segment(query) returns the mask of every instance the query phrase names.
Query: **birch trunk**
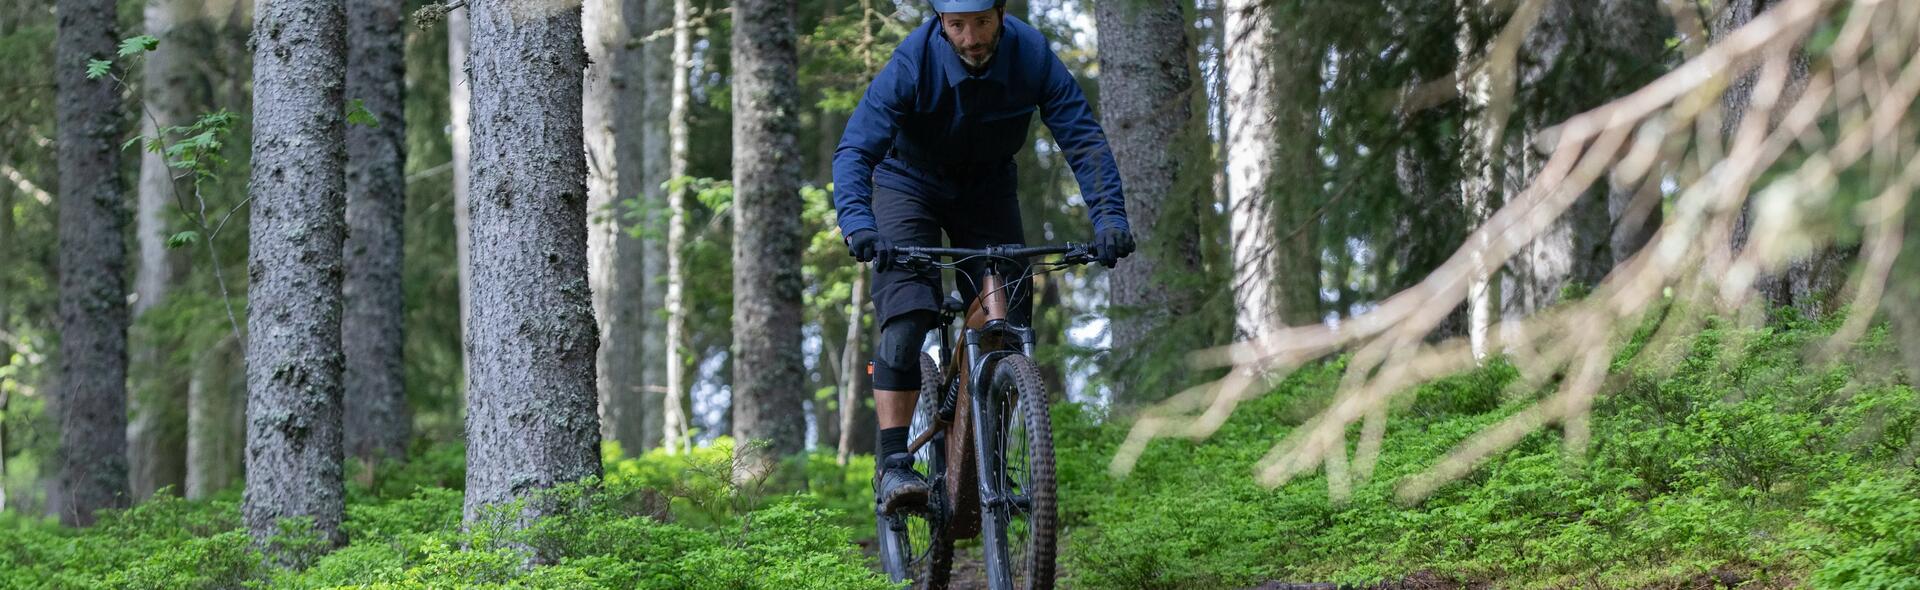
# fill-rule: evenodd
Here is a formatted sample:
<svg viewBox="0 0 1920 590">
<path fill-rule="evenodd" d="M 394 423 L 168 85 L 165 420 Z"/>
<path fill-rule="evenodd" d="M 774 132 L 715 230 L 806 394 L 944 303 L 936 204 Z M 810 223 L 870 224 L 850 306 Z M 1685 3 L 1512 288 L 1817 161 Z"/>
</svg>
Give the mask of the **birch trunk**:
<svg viewBox="0 0 1920 590">
<path fill-rule="evenodd" d="M 689 361 L 690 340 L 687 330 L 687 314 L 684 290 L 688 275 L 685 257 L 688 217 L 686 191 L 682 188 L 666 191 L 669 215 L 666 233 L 667 282 L 663 298 L 667 317 L 664 331 L 666 354 L 665 383 L 666 389 L 663 401 L 663 444 L 671 454 L 691 449 Z M 690 21 L 691 0 L 671 0 L 673 7 L 673 43 L 671 53 L 672 79 L 667 122 L 669 141 L 667 178 L 676 179 L 686 176 L 688 168 L 690 82 L 688 68 L 691 60 L 692 28 Z"/>
<path fill-rule="evenodd" d="M 1274 105 L 1279 98 L 1270 57 L 1276 31 L 1268 3 L 1258 0 L 1225 0 L 1222 10 L 1224 19 L 1225 135 L 1227 191 L 1236 339 L 1249 339 L 1272 330 L 1280 320 L 1279 300 L 1274 289 L 1278 241 L 1275 214 L 1269 192 L 1274 165 L 1277 125 Z"/>
</svg>

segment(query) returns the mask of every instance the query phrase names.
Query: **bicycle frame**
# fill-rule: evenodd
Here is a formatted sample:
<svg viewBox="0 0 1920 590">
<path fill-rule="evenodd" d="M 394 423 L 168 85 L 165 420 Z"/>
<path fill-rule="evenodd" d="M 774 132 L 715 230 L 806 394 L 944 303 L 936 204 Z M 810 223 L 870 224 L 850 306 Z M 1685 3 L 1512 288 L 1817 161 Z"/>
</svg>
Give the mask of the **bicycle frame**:
<svg viewBox="0 0 1920 590">
<path fill-rule="evenodd" d="M 986 383 L 992 364 L 1010 353 L 1034 354 L 1035 339 L 1031 328 L 1011 323 L 1007 318 L 1009 303 L 1004 287 L 1006 278 L 993 263 L 982 283 L 981 294 L 969 307 L 961 334 L 956 338 L 951 334 L 952 318 L 943 314 L 941 343 L 952 354 L 942 370 L 942 382 L 961 385 L 952 394 L 951 407 L 946 399 L 941 400 L 940 415 L 948 419 L 947 433 L 968 433 L 964 436 L 945 436 L 946 473 L 941 475 L 944 485 L 946 531 L 955 539 L 975 537 L 981 532 L 980 509 L 994 507 L 1005 499 L 993 497 L 990 483 L 978 476 L 989 471 L 989 458 L 975 451 L 986 447 L 986 430 L 978 427 L 980 410 L 973 393 L 987 390 Z"/>
<path fill-rule="evenodd" d="M 977 393 L 992 391 L 988 381 L 998 361 L 1011 355 L 1033 356 L 1037 338 L 1031 328 L 1009 320 L 1009 278 L 1017 275 L 1026 257 L 1049 254 L 1065 254 L 1064 261 L 1082 263 L 1088 260 L 1084 246 L 1071 244 L 1036 248 L 995 247 L 984 250 L 989 260 L 977 297 L 968 306 L 960 334 L 953 334 L 956 309 L 944 306 L 940 313 L 940 337 L 948 360 L 941 369 L 941 399 L 923 400 L 919 403 L 938 403 L 934 426 L 913 442 L 909 452 L 916 452 L 925 444 L 940 444 L 943 472 L 934 474 L 935 496 L 930 502 L 933 531 L 949 540 L 981 536 L 988 555 L 1009 555 L 998 535 L 982 535 L 984 509 L 1003 528 L 1018 510 L 1031 510 L 1031 504 L 1021 504 L 1021 497 L 1002 494 L 1003 483 L 982 475 L 1001 473 L 1004 458 L 980 451 L 997 447 L 990 438 L 999 426 L 984 425 L 989 405 L 1002 400 L 976 398 Z M 985 559 L 989 584 L 995 588 L 1011 588 L 1011 566 L 1005 559 Z M 931 255 L 976 256 L 982 251 L 925 248 L 908 250 L 924 264 Z"/>
</svg>

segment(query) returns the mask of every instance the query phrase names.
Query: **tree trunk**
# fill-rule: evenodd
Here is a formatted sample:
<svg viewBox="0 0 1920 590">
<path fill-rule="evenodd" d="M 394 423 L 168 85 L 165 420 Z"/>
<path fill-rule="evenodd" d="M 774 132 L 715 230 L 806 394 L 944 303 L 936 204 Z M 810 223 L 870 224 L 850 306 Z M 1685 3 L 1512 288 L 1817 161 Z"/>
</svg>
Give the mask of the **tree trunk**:
<svg viewBox="0 0 1920 590">
<path fill-rule="evenodd" d="M 616 139 L 617 111 L 623 98 L 615 92 L 614 77 L 629 32 L 622 0 L 587 0 L 582 7 L 582 27 L 587 49 L 588 64 L 585 71 L 582 112 L 588 170 L 587 183 L 589 281 L 600 340 L 596 372 L 602 438 L 618 441 L 631 450 L 641 446 L 640 426 L 644 421 L 641 386 L 641 363 L 643 260 L 639 240 L 630 237 L 623 225 L 620 186 Z M 628 175 L 638 175 L 638 169 L 623 171 Z M 641 15 L 630 15 L 637 21 Z"/>
<path fill-rule="evenodd" d="M 1183 167 L 1170 146 L 1183 145 L 1182 140 L 1202 127 L 1194 123 L 1195 55 L 1187 40 L 1188 21 L 1184 2 L 1164 1 L 1150 4 L 1111 2 L 1097 4 L 1095 18 L 1101 45 L 1099 82 L 1103 125 L 1120 165 L 1123 185 L 1127 188 L 1128 215 L 1141 252 L 1109 272 L 1112 331 L 1111 348 L 1115 363 L 1126 363 L 1148 343 L 1151 336 L 1173 319 L 1193 313 L 1192 293 L 1173 288 L 1168 277 L 1199 268 L 1199 235 L 1194 220 L 1170 213 L 1188 199 L 1205 198 L 1206 194 L 1175 194 L 1176 187 L 1207 185 L 1182 177 Z M 1154 392 L 1126 387 L 1123 381 L 1114 382 L 1116 403 L 1146 401 Z"/>
<path fill-rule="evenodd" d="M 1211 20 L 1208 39 L 1212 46 L 1210 60 L 1214 71 L 1212 79 L 1209 83 L 1209 139 L 1224 145 L 1228 127 L 1226 101 L 1227 96 L 1225 0 L 1205 0 L 1208 5 L 1208 15 Z M 1215 155 L 1212 170 L 1214 197 L 1214 206 L 1227 207 L 1230 202 L 1226 168 L 1228 161 L 1224 154 Z"/>
<path fill-rule="evenodd" d="M 1276 108 L 1270 176 L 1264 184 L 1274 226 L 1271 260 L 1275 270 L 1272 275 L 1277 318 L 1289 325 L 1303 325 L 1321 322 L 1321 239 L 1324 211 L 1320 194 L 1322 162 L 1320 153 L 1321 93 L 1326 46 L 1314 37 L 1312 25 L 1292 21 L 1286 28 L 1279 28 L 1267 56 L 1275 65 L 1267 72 L 1276 77 L 1270 87 Z"/>
<path fill-rule="evenodd" d="M 461 351 L 463 376 L 472 376 L 471 349 L 471 318 L 472 284 L 470 180 L 471 176 L 471 121 L 470 116 L 471 90 L 467 61 L 470 50 L 470 25 L 468 15 L 471 8 L 449 10 L 445 24 L 448 34 L 450 147 L 451 151 L 451 186 L 454 204 L 454 223 L 462 342 Z M 455 406 L 463 409 L 467 406 L 464 380 Z"/>
<path fill-rule="evenodd" d="M 1455 7 L 1459 26 L 1456 36 L 1459 63 L 1455 80 L 1465 109 L 1460 158 L 1461 197 L 1470 233 L 1482 227 L 1501 204 L 1502 174 L 1505 168 L 1504 142 L 1508 119 L 1513 109 L 1514 55 L 1518 48 L 1483 42 L 1491 3 L 1486 0 L 1457 0 Z M 1490 236 L 1468 243 L 1475 264 L 1467 281 L 1467 332 L 1472 353 L 1479 359 L 1490 353 L 1493 319 L 1500 309 L 1500 269 L 1484 259 Z M 1518 4 L 1525 13 L 1512 16 L 1523 27 L 1538 17 L 1541 2 L 1525 2 Z"/>
<path fill-rule="evenodd" d="M 530 501 L 515 526 L 558 509 L 531 496 L 539 490 L 601 474 L 594 366 L 598 343 L 588 280 L 586 166 L 581 111 L 585 60 L 580 8 L 563 4 L 529 4 L 515 0 L 480 0 L 470 4 L 473 141 L 472 248 L 473 270 L 467 436 L 469 442 L 465 519 L 476 523 L 485 507 L 523 499 Z"/>
<path fill-rule="evenodd" d="M 242 459 L 241 447 L 237 442 L 242 438 L 232 426 L 238 417 L 244 415 L 244 396 L 234 396 L 231 339 L 223 339 L 220 344 L 195 353 L 188 384 L 188 406 L 187 471 L 183 495 L 190 500 L 206 499 L 235 482 Z"/>
<path fill-rule="evenodd" d="M 832 182 L 832 161 L 842 133 L 842 116 L 825 108 L 815 108 L 817 130 L 813 178 L 819 187 L 825 187 Z M 826 26 L 834 21 L 840 11 L 840 5 L 846 0 L 823 0 L 819 4 L 821 10 L 819 24 Z"/>
<path fill-rule="evenodd" d="M 669 214 L 666 235 L 667 281 L 663 298 L 667 316 L 664 330 L 665 344 L 665 393 L 663 401 L 663 444 L 671 454 L 692 448 L 689 366 L 690 339 L 687 329 L 687 312 L 684 293 L 689 274 L 686 262 L 686 246 L 688 218 L 686 189 L 681 187 L 665 191 Z M 669 142 L 666 177 L 677 180 L 688 174 L 690 83 L 688 67 L 691 60 L 692 26 L 690 22 L 691 0 L 671 0 L 673 7 L 673 43 L 671 51 L 671 93 L 667 121 Z"/>
<path fill-rule="evenodd" d="M 800 452 L 804 448 L 803 393 L 804 372 L 800 351 L 802 241 L 798 189 L 797 129 L 793 115 L 798 107 L 795 3 L 791 0 L 744 0 L 734 3 L 732 39 L 733 102 L 734 242 L 733 436 L 742 450 L 752 441 L 766 441 L 764 452 L 745 455 L 742 476 L 762 476 L 773 460 Z"/>
<path fill-rule="evenodd" d="M 179 345 L 161 340 L 162 335 L 140 325 L 145 313 L 161 303 L 185 274 L 175 252 L 166 247 L 166 239 L 173 231 L 167 221 L 178 190 L 174 176 L 178 171 L 168 166 L 162 154 L 142 149 L 135 221 L 138 256 L 134 280 L 132 364 L 146 369 L 135 374 L 129 398 L 130 424 L 128 433 L 130 485 L 134 500 L 147 498 L 162 487 L 173 486 L 177 494 L 184 484 L 185 416 L 179 410 L 185 399 L 184 383 L 174 372 L 157 370 L 166 364 L 167 353 Z M 196 1 L 168 0 L 149 3 L 144 10 L 146 34 L 159 40 L 158 46 L 144 57 L 140 127 L 144 136 L 155 137 L 165 128 L 189 122 L 191 106 L 187 91 L 191 77 L 188 25 L 198 18 Z"/>
<path fill-rule="evenodd" d="M 665 422 L 666 335 L 664 314 L 667 266 L 664 227 L 668 207 L 663 185 L 668 181 L 670 136 L 668 123 L 674 70 L 679 62 L 673 60 L 673 35 L 649 38 L 643 46 L 629 50 L 621 71 L 635 80 L 629 85 L 636 89 L 622 104 L 631 121 L 622 121 L 622 133 L 630 127 L 639 140 L 630 147 L 623 137 L 619 150 L 633 150 L 638 168 L 640 177 L 621 176 L 621 194 L 641 199 L 642 223 L 641 255 L 643 259 L 641 295 L 641 405 L 646 418 L 639 428 L 641 450 L 659 447 L 663 442 Z M 633 13 L 646 15 L 633 38 L 649 37 L 674 25 L 674 8 L 671 0 L 625 0 Z"/>
<path fill-rule="evenodd" d="M 278 533 L 282 518 L 309 517 L 321 539 L 334 546 L 344 540 L 338 529 L 343 515 L 342 441 L 342 267 L 345 232 L 345 140 L 343 91 L 346 65 L 346 15 L 341 3 L 316 0 L 283 0 L 258 5 L 255 12 L 254 119 L 247 359 L 249 408 L 244 514 L 250 531 L 262 546 Z M 284 563 L 304 556 L 279 555 Z"/>
<path fill-rule="evenodd" d="M 1664 40 L 1674 32 L 1674 26 L 1665 12 L 1653 0 L 1601 0 L 1592 6 L 1599 31 L 1595 38 L 1605 53 L 1620 58 L 1606 70 L 1607 84 L 1626 92 L 1650 82 L 1661 69 L 1657 66 L 1664 52 Z M 1624 262 L 1648 243 L 1662 222 L 1662 206 L 1658 180 L 1659 170 L 1654 170 L 1640 184 L 1621 184 L 1609 174 L 1606 202 L 1610 232 L 1607 246 L 1615 266 Z"/>
<path fill-rule="evenodd" d="M 836 460 L 837 464 L 844 466 L 855 449 L 853 445 L 856 428 L 856 415 L 865 398 L 859 376 L 866 374 L 860 364 L 864 318 L 867 290 L 866 279 L 868 274 L 865 265 L 859 265 L 854 274 L 845 340 L 839 361 L 838 406 L 839 433 Z M 941 347 L 949 346 L 942 342 Z"/>
<path fill-rule="evenodd" d="M 405 194 L 405 127 L 403 93 L 404 72 L 401 0 L 349 0 L 348 5 L 348 47 L 347 95 L 362 102 L 377 121 L 376 125 L 351 125 L 347 130 L 347 219 L 349 231 L 345 252 L 346 272 L 344 288 L 346 311 L 341 327 L 347 363 L 345 410 L 348 452 L 364 462 L 375 463 L 383 459 L 404 459 L 411 436 L 411 414 L 404 392 L 403 342 L 404 297 L 402 288 L 403 220 Z"/>
<path fill-rule="evenodd" d="M 1518 196 L 1545 162 L 1538 139 L 1540 131 L 1638 88 L 1648 80 L 1668 29 L 1660 26 L 1659 9 L 1650 0 L 1613 0 L 1603 3 L 1548 0 L 1532 30 L 1523 39 L 1517 85 L 1530 109 L 1521 114 L 1522 128 L 1508 138 L 1505 194 Z M 1632 227 L 1615 232 L 1614 222 L 1624 217 L 1637 187 L 1598 187 L 1583 196 L 1539 238 L 1522 249 L 1510 264 L 1512 277 L 1503 296 L 1506 317 L 1525 317 L 1558 303 L 1570 286 L 1593 287 L 1605 277 L 1620 256 L 1611 251 L 1616 240 L 1629 241 L 1625 246 L 1636 250 L 1654 230 L 1646 222 L 1658 223 L 1658 194 L 1650 195 L 1643 207 L 1654 211 L 1641 213 Z M 1583 55 L 1586 59 L 1566 59 L 1567 55 Z"/>
<path fill-rule="evenodd" d="M 1248 339 L 1270 331 L 1281 321 L 1278 295 L 1275 291 L 1278 239 L 1272 199 L 1269 194 L 1278 138 L 1274 105 L 1280 99 L 1271 62 L 1273 42 L 1276 33 L 1268 4 L 1258 0 L 1226 0 L 1223 6 L 1225 33 L 1226 120 L 1225 143 L 1236 338 Z"/>
<path fill-rule="evenodd" d="M 16 192 L 10 183 L 0 183 L 0 260 L 14 260 L 14 246 L 17 236 L 13 210 Z M 6 428 L 10 391 L 4 384 L 4 380 L 0 380 L 0 510 L 6 509 L 6 492 L 4 483 L 6 479 Z M 0 273 L 0 331 L 12 332 L 12 285 L 9 274 Z M 10 366 L 13 351 L 11 339 L 0 339 L 0 367 Z M 0 23 L 0 35 L 11 34 L 10 23 Z M 6 159 L 6 147 L 0 145 L 0 162 Z"/>
<path fill-rule="evenodd" d="M 808 440 L 809 449 L 817 451 L 837 448 L 841 437 L 837 395 L 839 381 L 838 366 L 841 360 L 841 351 L 829 346 L 830 340 L 825 334 L 831 329 L 824 319 L 821 324 L 821 346 L 815 358 L 820 380 L 809 380 L 807 401 L 814 425 L 812 437 Z M 824 391 L 834 391 L 836 395 L 828 396 L 818 395 Z"/>
<path fill-rule="evenodd" d="M 1842 288 L 1855 248 L 1837 248 L 1828 246 L 1789 261 L 1784 269 L 1758 279 L 1756 287 L 1769 307 L 1793 307 L 1804 316 L 1819 317 L 1832 312 L 1838 303 L 1836 297 Z M 1733 78 L 1722 98 L 1722 130 L 1724 138 L 1729 141 L 1741 126 L 1760 74 L 1760 66 L 1756 64 Z M 1716 19 L 1710 34 L 1716 42 L 1778 4 L 1778 0 L 1728 0 Z M 1768 124 L 1770 130 L 1796 101 L 1809 76 L 1809 58 L 1803 48 L 1794 48 L 1788 82 Z M 1749 238 L 1751 212 L 1745 204 L 1734 232 L 1735 248 L 1742 249 Z"/>
<path fill-rule="evenodd" d="M 87 78 L 88 61 L 114 58 L 117 41 L 115 3 L 110 0 L 59 0 L 56 59 L 59 192 L 58 214 L 60 363 L 55 409 L 60 423 L 58 495 L 56 501 L 62 524 L 77 526 L 93 523 L 95 510 L 127 506 L 129 497 L 126 434 L 128 309 L 126 304 L 123 184 L 119 176 L 119 146 L 125 132 L 125 112 L 113 80 Z"/>
<path fill-rule="evenodd" d="M 1519 250 L 1502 271 L 1499 316 L 1505 319 L 1518 319 L 1539 312 L 1557 301 L 1562 290 L 1575 279 L 1578 232 L 1575 227 L 1594 198 L 1580 200 L 1539 237 Z M 1514 92 L 1518 95 L 1530 93 L 1561 64 L 1560 55 L 1578 33 L 1579 24 L 1569 0 L 1541 0 L 1541 15 L 1524 36 L 1518 51 L 1519 60 L 1514 64 Z M 1502 150 L 1497 192 L 1501 201 L 1517 198 L 1545 162 L 1535 142 L 1541 129 L 1558 122 L 1558 114 L 1542 106 L 1546 101 L 1523 101 L 1516 98 L 1516 102 L 1528 105 L 1517 113 L 1519 122 L 1497 148 Z"/>
</svg>

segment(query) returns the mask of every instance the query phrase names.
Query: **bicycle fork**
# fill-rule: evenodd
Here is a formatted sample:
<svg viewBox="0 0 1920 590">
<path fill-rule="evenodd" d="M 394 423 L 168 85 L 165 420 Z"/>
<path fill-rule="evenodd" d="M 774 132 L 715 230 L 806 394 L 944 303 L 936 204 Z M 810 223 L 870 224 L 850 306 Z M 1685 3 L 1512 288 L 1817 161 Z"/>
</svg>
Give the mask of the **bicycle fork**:
<svg viewBox="0 0 1920 590">
<path fill-rule="evenodd" d="M 965 334 L 968 365 L 977 369 L 973 372 L 969 409 L 972 417 L 976 464 L 979 475 L 976 480 L 982 507 L 983 529 L 982 542 L 989 587 L 993 590 L 1013 590 L 1011 553 L 1006 536 L 1014 511 L 1031 511 L 1031 499 L 1011 493 L 1007 480 L 1004 467 L 1004 442 L 996 439 L 999 430 L 1007 428 L 1006 422 L 1019 417 L 998 415 L 1002 406 L 992 385 L 992 376 L 986 373 L 987 361 L 1011 356 L 1016 351 L 995 351 L 982 357 L 980 332 L 970 330 Z M 1035 344 L 1032 330 L 1019 330 L 1022 352 L 1030 358 Z"/>
</svg>

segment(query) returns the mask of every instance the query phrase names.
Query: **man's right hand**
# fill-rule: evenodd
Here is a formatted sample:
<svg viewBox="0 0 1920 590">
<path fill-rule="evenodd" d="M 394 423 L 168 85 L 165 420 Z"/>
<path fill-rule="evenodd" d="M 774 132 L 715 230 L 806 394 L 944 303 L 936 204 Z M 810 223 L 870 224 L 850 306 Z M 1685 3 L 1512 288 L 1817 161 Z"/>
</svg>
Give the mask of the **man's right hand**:
<svg viewBox="0 0 1920 590">
<path fill-rule="evenodd" d="M 891 241 L 887 239 L 874 229 L 860 229 L 847 237 L 847 242 L 851 256 L 861 262 L 874 262 L 876 272 L 884 272 L 890 268 L 893 262 L 894 254 L 894 247 Z"/>
</svg>

